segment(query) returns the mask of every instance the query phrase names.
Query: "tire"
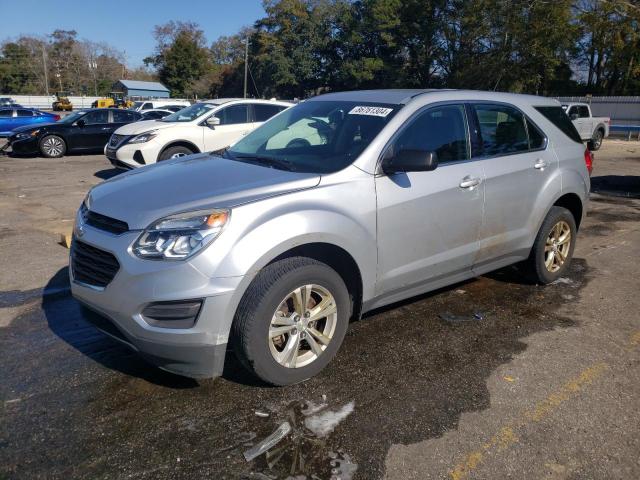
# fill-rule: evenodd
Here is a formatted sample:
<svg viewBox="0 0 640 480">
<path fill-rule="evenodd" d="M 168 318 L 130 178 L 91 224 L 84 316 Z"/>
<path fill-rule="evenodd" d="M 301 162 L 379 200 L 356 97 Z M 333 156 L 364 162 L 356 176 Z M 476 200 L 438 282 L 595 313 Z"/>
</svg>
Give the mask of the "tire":
<svg viewBox="0 0 640 480">
<path fill-rule="evenodd" d="M 596 151 L 600 149 L 604 137 L 604 133 L 601 129 L 597 129 L 594 133 L 592 138 L 588 143 L 588 147 L 590 151 Z"/>
<path fill-rule="evenodd" d="M 245 293 L 237 309 L 231 332 L 231 343 L 239 360 L 248 371 L 266 383 L 280 386 L 298 383 L 315 376 L 332 360 L 344 339 L 351 313 L 351 305 L 349 293 L 341 277 L 326 264 L 306 257 L 292 257 L 274 262 L 260 271 Z M 305 285 L 313 287 L 307 305 L 311 310 L 326 298 L 328 305 L 335 305 L 335 312 L 313 323 L 313 316 L 305 316 L 296 321 L 295 299 L 291 295 Z M 297 338 L 299 342 L 294 361 L 285 361 L 287 346 Z M 272 329 L 292 329 L 277 337 L 271 337 Z M 325 347 L 316 340 L 319 332 L 324 334 Z M 310 341 L 311 339 L 322 351 L 316 354 Z M 322 288 L 330 294 L 323 297 L 318 294 Z M 288 311 L 288 306 L 294 307 L 291 311 L 283 312 L 283 304 Z M 326 312 L 330 312 L 333 308 L 327 308 Z M 294 336 L 290 331 L 297 331 Z M 276 355 L 282 357 L 278 361 Z"/>
<path fill-rule="evenodd" d="M 525 265 L 528 276 L 533 282 L 541 284 L 550 284 L 565 274 L 571 262 L 576 242 L 577 229 L 574 217 L 570 211 L 562 207 L 554 206 L 550 210 L 542 224 L 534 242 L 530 255 Z M 556 245 L 556 251 L 546 252 L 547 247 L 553 248 L 553 237 L 558 238 L 554 229 L 559 225 L 563 230 L 559 236 L 562 241 L 564 228 L 568 228 L 570 235 L 568 241 Z M 553 260 L 549 262 L 552 252 Z M 561 259 L 564 251 L 564 260 Z"/>
<path fill-rule="evenodd" d="M 41 153 L 44 157 L 51 158 L 58 158 L 63 156 L 66 152 L 66 144 L 64 140 L 60 137 L 56 135 L 47 135 L 40 140 L 39 145 L 39 149 Z"/>
<path fill-rule="evenodd" d="M 158 161 L 162 161 L 170 159 L 193 154 L 194 152 L 188 148 L 183 146 L 173 146 L 175 147 L 170 147 L 164 150 L 158 157 Z"/>
</svg>

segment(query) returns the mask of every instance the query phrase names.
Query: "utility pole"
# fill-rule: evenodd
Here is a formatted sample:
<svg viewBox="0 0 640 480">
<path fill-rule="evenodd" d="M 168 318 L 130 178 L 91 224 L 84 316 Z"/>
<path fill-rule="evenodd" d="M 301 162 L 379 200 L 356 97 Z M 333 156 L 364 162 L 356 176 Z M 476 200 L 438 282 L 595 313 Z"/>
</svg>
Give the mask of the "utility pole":
<svg viewBox="0 0 640 480">
<path fill-rule="evenodd" d="M 245 40 L 245 49 L 244 80 L 244 98 L 247 98 L 247 91 L 248 69 L 248 50 L 249 40 L 248 36 Z"/>
<path fill-rule="evenodd" d="M 42 47 L 42 55 L 43 61 L 44 75 L 45 85 L 46 95 L 49 96 L 49 92 L 48 77 L 47 70 L 46 55 L 44 45 Z"/>
</svg>

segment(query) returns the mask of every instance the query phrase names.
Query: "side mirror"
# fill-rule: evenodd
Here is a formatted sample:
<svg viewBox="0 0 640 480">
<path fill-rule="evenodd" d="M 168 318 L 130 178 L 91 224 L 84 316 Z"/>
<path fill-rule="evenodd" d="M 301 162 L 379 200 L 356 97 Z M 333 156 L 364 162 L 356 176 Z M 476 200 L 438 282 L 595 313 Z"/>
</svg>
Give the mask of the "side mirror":
<svg viewBox="0 0 640 480">
<path fill-rule="evenodd" d="M 434 151 L 412 150 L 401 150 L 396 154 L 384 159 L 382 167 L 384 173 L 391 174 L 400 172 L 429 171 L 435 170 L 438 165 L 437 155 Z"/>
<path fill-rule="evenodd" d="M 574 121 L 572 120 L 577 120 L 579 118 L 578 114 L 574 113 L 573 112 L 570 116 L 571 120 Z"/>
<path fill-rule="evenodd" d="M 77 126 L 81 128 L 85 127 L 86 123 L 84 119 L 79 119 L 76 123 Z"/>
<path fill-rule="evenodd" d="M 216 125 L 217 126 L 220 125 L 221 121 L 220 118 L 219 118 L 215 116 L 210 116 L 212 117 L 207 118 L 205 122 L 208 127 L 214 129 Z"/>
</svg>

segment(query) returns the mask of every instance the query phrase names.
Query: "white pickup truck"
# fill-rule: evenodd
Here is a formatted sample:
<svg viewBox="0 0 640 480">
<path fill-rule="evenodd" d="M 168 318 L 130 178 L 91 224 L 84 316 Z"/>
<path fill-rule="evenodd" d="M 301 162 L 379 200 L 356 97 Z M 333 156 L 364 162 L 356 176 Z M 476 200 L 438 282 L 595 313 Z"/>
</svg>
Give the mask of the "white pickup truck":
<svg viewBox="0 0 640 480">
<path fill-rule="evenodd" d="M 567 104 L 562 104 L 562 107 L 570 118 L 578 131 L 583 141 L 588 141 L 588 148 L 593 151 L 597 150 L 601 147 L 603 139 L 609 137 L 610 117 L 593 117 L 589 105 L 585 103 L 569 103 Z"/>
</svg>

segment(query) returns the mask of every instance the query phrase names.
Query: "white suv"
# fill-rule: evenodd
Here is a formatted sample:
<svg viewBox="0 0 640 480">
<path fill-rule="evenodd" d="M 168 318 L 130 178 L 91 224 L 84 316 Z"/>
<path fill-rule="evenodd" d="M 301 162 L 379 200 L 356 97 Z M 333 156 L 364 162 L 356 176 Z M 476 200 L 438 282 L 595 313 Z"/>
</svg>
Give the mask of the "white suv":
<svg viewBox="0 0 640 480">
<path fill-rule="evenodd" d="M 293 105 L 287 102 L 247 99 L 217 99 L 195 104 L 159 120 L 142 121 L 131 124 L 116 130 L 105 147 L 105 154 L 112 164 L 119 168 L 131 169 L 164 160 L 197 153 L 220 150 L 229 146 L 273 116 Z"/>
</svg>

